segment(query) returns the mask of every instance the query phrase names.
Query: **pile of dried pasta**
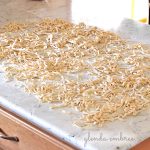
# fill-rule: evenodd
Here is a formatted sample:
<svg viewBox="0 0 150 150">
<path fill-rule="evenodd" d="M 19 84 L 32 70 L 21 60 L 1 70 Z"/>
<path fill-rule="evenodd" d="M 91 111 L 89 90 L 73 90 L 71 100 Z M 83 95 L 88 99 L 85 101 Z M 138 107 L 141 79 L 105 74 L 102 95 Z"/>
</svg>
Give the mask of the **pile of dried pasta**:
<svg viewBox="0 0 150 150">
<path fill-rule="evenodd" d="M 86 26 L 83 22 L 77 25 L 58 19 L 52 20 L 47 19 L 36 22 L 23 24 L 14 22 L 6 25 L 0 28 L 0 58 L 3 62 L 7 76 L 7 78 L 12 79 L 19 80 L 25 83 L 25 88 L 27 92 L 34 93 L 43 102 L 50 102 L 54 104 L 52 108 L 67 107 L 72 107 L 82 112 L 82 116 L 77 124 L 81 125 L 102 125 L 107 122 L 135 115 L 147 108 L 150 103 L 150 50 L 142 47 L 140 44 L 130 44 L 113 33 L 102 30 L 96 27 Z"/>
</svg>

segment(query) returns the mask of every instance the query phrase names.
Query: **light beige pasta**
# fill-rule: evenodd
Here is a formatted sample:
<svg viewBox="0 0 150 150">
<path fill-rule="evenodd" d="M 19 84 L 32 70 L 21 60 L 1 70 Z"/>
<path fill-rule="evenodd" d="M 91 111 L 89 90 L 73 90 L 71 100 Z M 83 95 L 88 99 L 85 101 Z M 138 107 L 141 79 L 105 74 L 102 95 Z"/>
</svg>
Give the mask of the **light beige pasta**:
<svg viewBox="0 0 150 150">
<path fill-rule="evenodd" d="M 97 125 L 102 126 L 103 124 L 114 120 L 123 119 L 129 116 L 137 115 L 149 106 L 150 102 L 150 49 L 142 47 L 140 43 L 132 44 L 127 42 L 114 33 L 102 30 L 96 27 L 86 26 L 83 22 L 77 25 L 58 19 L 52 20 L 47 19 L 36 22 L 23 24 L 13 23 L 6 25 L 0 29 L 0 58 L 4 63 L 7 78 L 20 80 L 25 83 L 25 91 L 36 94 L 42 102 L 50 102 L 54 104 L 53 108 L 71 107 L 80 111 L 82 115 L 80 121 L 75 123 L 80 126 L 87 125 Z"/>
</svg>

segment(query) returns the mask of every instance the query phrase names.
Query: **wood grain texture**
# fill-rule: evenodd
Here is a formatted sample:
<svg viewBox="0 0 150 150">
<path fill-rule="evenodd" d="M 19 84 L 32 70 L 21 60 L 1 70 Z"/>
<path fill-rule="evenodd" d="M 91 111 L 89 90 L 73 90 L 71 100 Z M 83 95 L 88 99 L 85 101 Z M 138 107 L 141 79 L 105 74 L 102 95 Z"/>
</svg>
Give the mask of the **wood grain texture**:
<svg viewBox="0 0 150 150">
<path fill-rule="evenodd" d="M 28 124 L 27 122 L 23 121 L 15 116 L 5 111 L 0 107 L 0 128 L 4 131 L 10 136 L 16 136 L 19 138 L 19 142 L 15 142 L 6 140 L 4 139 L 0 139 L 0 150 L 41 150 L 75 150 L 75 148 L 74 147 L 55 137 L 53 135 L 47 134 L 44 131 L 40 130 L 30 123 Z"/>
<path fill-rule="evenodd" d="M 138 144 L 129 150 L 150 150 L 150 136 L 149 138 Z"/>
</svg>

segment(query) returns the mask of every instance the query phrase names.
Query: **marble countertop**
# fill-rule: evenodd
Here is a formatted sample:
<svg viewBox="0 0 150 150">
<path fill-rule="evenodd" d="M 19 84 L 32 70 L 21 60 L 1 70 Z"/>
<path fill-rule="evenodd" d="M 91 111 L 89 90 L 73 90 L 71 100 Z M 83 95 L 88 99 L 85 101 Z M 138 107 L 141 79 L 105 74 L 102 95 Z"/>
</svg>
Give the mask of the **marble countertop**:
<svg viewBox="0 0 150 150">
<path fill-rule="evenodd" d="M 126 119 L 121 121 L 117 121 L 107 124 L 103 127 L 99 128 L 80 128 L 73 125 L 73 123 L 79 116 L 78 112 L 67 108 L 63 109 L 49 109 L 50 104 L 46 103 L 42 103 L 39 101 L 32 95 L 25 93 L 20 83 L 16 81 L 6 82 L 5 79 L 5 75 L 3 71 L 0 66 L 0 105 L 7 108 L 33 123 L 43 128 L 49 132 L 53 133 L 57 136 L 66 141 L 71 143 L 77 147 L 83 150 L 127 150 L 134 145 L 147 138 L 150 137 L 150 110 L 146 110 L 135 117 L 130 117 Z M 136 22 L 131 20 L 125 19 L 120 25 L 117 29 L 110 29 L 118 33 L 123 37 L 131 40 L 132 41 L 136 41 L 141 42 L 145 44 L 150 44 L 150 26 Z"/>
</svg>

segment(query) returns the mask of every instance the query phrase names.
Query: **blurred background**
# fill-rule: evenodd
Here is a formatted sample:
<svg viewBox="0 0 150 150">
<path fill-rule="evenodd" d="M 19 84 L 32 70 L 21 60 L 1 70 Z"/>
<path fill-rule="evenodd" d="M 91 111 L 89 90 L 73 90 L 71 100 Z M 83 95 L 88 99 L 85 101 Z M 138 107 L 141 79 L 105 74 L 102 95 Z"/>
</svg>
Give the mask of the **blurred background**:
<svg viewBox="0 0 150 150">
<path fill-rule="evenodd" d="M 0 0 L 0 24 L 2 24 L 7 22 L 16 20 L 19 21 L 24 21 L 37 20 L 37 19 L 50 17 L 51 18 L 60 18 L 77 23 L 80 22 L 84 22 L 90 25 L 95 25 L 101 27 L 105 29 L 116 28 L 124 18 L 128 18 L 144 23 L 148 23 L 149 19 L 149 1 L 147 0 Z"/>
<path fill-rule="evenodd" d="M 84 22 L 86 22 L 92 24 L 96 24 L 105 28 L 109 28 L 111 23 L 112 26 L 116 26 L 125 18 L 130 18 L 144 23 L 148 23 L 148 0 L 91 0 L 74 0 L 71 5 L 72 11 L 72 20 L 76 22 L 84 20 Z M 85 16 L 89 16 L 87 18 L 83 17 Z"/>
</svg>

